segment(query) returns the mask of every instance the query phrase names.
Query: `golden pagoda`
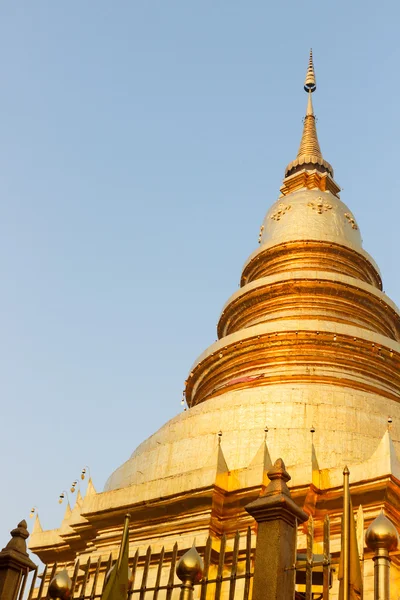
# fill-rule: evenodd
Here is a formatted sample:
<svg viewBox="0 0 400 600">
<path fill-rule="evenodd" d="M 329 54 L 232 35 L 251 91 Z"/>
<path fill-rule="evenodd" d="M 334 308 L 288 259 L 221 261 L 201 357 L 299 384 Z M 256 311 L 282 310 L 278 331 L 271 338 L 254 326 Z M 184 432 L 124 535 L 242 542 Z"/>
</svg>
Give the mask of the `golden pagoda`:
<svg viewBox="0 0 400 600">
<path fill-rule="evenodd" d="M 342 475 L 345 464 L 349 467 L 352 504 L 357 515 L 357 533 L 360 557 L 373 556 L 364 543 L 364 529 L 384 510 L 396 526 L 400 528 L 400 463 L 397 457 L 400 431 L 400 311 L 382 290 L 381 274 L 372 257 L 363 249 L 361 235 L 355 216 L 340 198 L 332 167 L 323 157 L 318 140 L 312 98 L 317 86 L 311 53 L 304 87 L 308 97 L 303 132 L 297 157 L 287 166 L 279 197 L 268 210 L 259 235 L 259 246 L 248 258 L 242 270 L 240 288 L 227 300 L 217 324 L 218 339 L 197 358 L 184 385 L 188 409 L 169 421 L 134 451 L 131 457 L 110 476 L 102 492 L 97 492 L 90 480 L 85 498 L 79 497 L 72 511 L 68 509 L 59 529 L 44 531 L 37 520 L 29 547 L 45 563 L 63 562 L 71 570 L 77 557 L 95 562 L 100 555 L 118 554 L 124 512 L 131 513 L 130 548 L 152 546 L 152 553 L 170 552 L 177 539 L 181 547 L 191 548 L 195 536 L 197 548 L 202 546 L 210 534 L 217 542 L 225 532 L 228 542 L 238 530 L 254 527 L 254 521 L 244 507 L 260 495 L 268 483 L 267 471 L 278 457 L 282 457 L 291 476 L 289 486 L 294 501 L 315 519 L 315 552 L 322 540 L 324 515 L 329 514 L 331 523 L 331 550 L 334 563 L 340 553 L 340 523 L 342 512 Z M 363 562 L 364 599 L 373 599 L 373 562 Z M 396 553 L 392 557 L 392 590 L 400 591 L 400 561 Z M 299 528 L 298 550 L 305 548 L 305 529 Z M 337 599 L 336 582 L 331 597 Z"/>
</svg>

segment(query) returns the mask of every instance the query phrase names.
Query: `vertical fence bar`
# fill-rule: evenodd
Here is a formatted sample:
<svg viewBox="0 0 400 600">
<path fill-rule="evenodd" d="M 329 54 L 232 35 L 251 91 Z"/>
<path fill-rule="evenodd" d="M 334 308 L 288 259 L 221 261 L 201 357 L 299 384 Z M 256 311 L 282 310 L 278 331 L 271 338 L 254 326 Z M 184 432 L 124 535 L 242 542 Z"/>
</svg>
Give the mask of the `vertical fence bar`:
<svg viewBox="0 0 400 600">
<path fill-rule="evenodd" d="M 360 562 L 361 580 L 364 581 L 364 538 L 365 534 L 364 529 L 364 514 L 363 510 L 362 505 L 360 505 L 357 512 L 356 523 L 356 532 L 358 545 L 358 549 Z"/>
<path fill-rule="evenodd" d="M 73 595 L 75 590 L 78 574 L 80 563 L 79 559 L 78 559 L 75 564 L 72 580 L 71 591 L 71 598 L 73 598 Z"/>
<path fill-rule="evenodd" d="M 43 591 L 48 568 L 46 564 L 43 573 L 41 583 L 39 588 L 37 600 L 41 600 L 42 598 Z"/>
<path fill-rule="evenodd" d="M 239 549 L 240 535 L 238 530 L 235 535 L 234 542 L 231 571 L 230 579 L 229 596 L 229 600 L 234 600 L 236 584 L 237 566 L 238 561 Z"/>
<path fill-rule="evenodd" d="M 244 589 L 243 600 L 248 600 L 249 596 L 250 588 L 251 566 L 251 529 L 249 526 L 247 530 L 246 541 L 246 555 L 245 578 L 245 584 Z"/>
<path fill-rule="evenodd" d="M 140 590 L 139 600 L 145 600 L 146 588 L 147 581 L 149 569 L 151 558 L 151 546 L 149 546 L 147 550 L 146 555 L 143 572 L 142 580 Z"/>
<path fill-rule="evenodd" d="M 83 581 L 79 598 L 83 600 L 85 596 L 86 588 L 88 582 L 90 569 L 91 565 L 91 559 L 89 556 L 87 563 L 86 570 Z"/>
<path fill-rule="evenodd" d="M 200 600 L 206 600 L 208 577 L 210 564 L 212 545 L 212 540 L 211 536 L 208 536 L 205 548 L 204 561 L 204 566 L 203 577 L 201 583 L 201 591 Z"/>
<path fill-rule="evenodd" d="M 100 556 L 97 562 L 96 570 L 94 576 L 94 577 L 90 599 L 93 600 L 95 597 L 96 593 L 96 589 L 98 578 L 99 573 L 101 565 L 101 556 Z"/>
<path fill-rule="evenodd" d="M 163 546 L 160 555 L 158 567 L 157 572 L 153 597 L 153 600 L 157 600 L 161 578 L 163 565 L 164 553 L 165 551 Z"/>
<path fill-rule="evenodd" d="M 56 561 L 53 565 L 50 576 L 49 580 L 49 584 L 53 579 L 55 577 L 58 563 Z M 45 597 L 46 599 L 47 600 L 49 597 L 49 585 L 48 587 L 47 592 Z"/>
<path fill-rule="evenodd" d="M 29 570 L 27 569 L 24 574 L 24 576 L 22 584 L 18 598 L 18 600 L 23 600 L 25 590 L 27 581 L 28 580 Z"/>
<path fill-rule="evenodd" d="M 173 589 L 175 573 L 175 569 L 177 557 L 178 549 L 178 545 L 176 542 L 173 548 L 173 550 L 171 559 L 171 563 L 169 577 L 167 587 L 166 600 L 171 600 L 172 593 Z"/>
<path fill-rule="evenodd" d="M 220 548 L 218 567 L 216 580 L 215 600 L 220 600 L 222 584 L 223 571 L 225 559 L 226 539 L 226 534 L 224 533 L 221 539 Z"/>
<path fill-rule="evenodd" d="M 133 594 L 134 585 L 136 576 L 138 560 L 139 556 L 139 550 L 137 549 L 133 560 L 132 569 L 132 576 L 131 580 L 130 589 L 128 593 L 128 598 L 131 598 Z"/>
<path fill-rule="evenodd" d="M 313 551 L 314 529 L 314 523 L 313 518 L 311 515 L 308 520 L 307 529 L 307 537 L 306 560 L 306 585 L 305 600 L 312 600 L 312 580 L 313 558 Z"/>
<path fill-rule="evenodd" d="M 109 558 L 107 562 L 105 571 L 102 589 L 102 591 L 103 593 L 106 585 L 106 581 L 107 575 L 109 572 L 112 566 L 112 553 L 110 553 Z"/>
<path fill-rule="evenodd" d="M 350 600 L 349 578 L 350 576 L 350 498 L 349 477 L 350 473 L 348 467 L 346 466 L 343 471 L 343 526 L 342 543 L 343 565 L 343 600 Z"/>
<path fill-rule="evenodd" d="M 328 514 L 326 514 L 324 519 L 323 542 L 323 600 L 329 600 L 330 570 L 330 519 Z"/>
<path fill-rule="evenodd" d="M 33 593 L 37 577 L 38 567 L 36 567 L 33 573 L 32 578 L 30 589 L 27 600 L 32 600 Z"/>
</svg>

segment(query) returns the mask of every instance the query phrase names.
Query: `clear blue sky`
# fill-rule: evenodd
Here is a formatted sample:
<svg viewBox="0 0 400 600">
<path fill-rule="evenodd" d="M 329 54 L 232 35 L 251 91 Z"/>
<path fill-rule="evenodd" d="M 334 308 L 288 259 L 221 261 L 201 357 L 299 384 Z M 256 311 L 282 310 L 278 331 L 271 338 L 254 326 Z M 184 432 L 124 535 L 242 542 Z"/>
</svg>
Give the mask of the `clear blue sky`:
<svg viewBox="0 0 400 600">
<path fill-rule="evenodd" d="M 4 0 L 0 6 L 0 272 L 1 276 L 0 317 L 1 454 L 0 547 L 8 540 L 8 531 L 37 504 L 44 528 L 59 526 L 64 509 L 56 500 L 88 464 L 98 491 L 112 471 L 128 457 L 138 444 L 179 411 L 183 383 L 194 359 L 216 338 L 215 327 L 222 305 L 237 288 L 242 264 L 257 246 L 258 230 L 268 206 L 277 198 L 285 165 L 296 156 L 307 98 L 302 89 L 310 45 L 314 50 L 318 89 L 313 98 L 322 150 L 343 189 L 342 198 L 357 215 L 365 245 L 382 269 L 385 291 L 400 304 L 399 251 L 400 194 L 399 33 L 399 2 L 282 2 L 219 0 L 97 1 Z"/>
</svg>

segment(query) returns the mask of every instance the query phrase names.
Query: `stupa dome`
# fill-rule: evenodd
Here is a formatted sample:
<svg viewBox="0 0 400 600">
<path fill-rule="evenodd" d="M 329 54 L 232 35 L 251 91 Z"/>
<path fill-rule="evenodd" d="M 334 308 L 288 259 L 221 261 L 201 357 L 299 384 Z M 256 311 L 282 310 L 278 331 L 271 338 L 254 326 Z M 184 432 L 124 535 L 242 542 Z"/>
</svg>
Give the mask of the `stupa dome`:
<svg viewBox="0 0 400 600">
<path fill-rule="evenodd" d="M 316 81 L 307 82 L 308 102 L 301 144 L 296 158 L 286 169 L 280 196 L 267 212 L 259 237 L 260 246 L 249 258 L 243 270 L 240 289 L 233 294 L 224 307 L 218 325 L 218 340 L 202 353 L 193 366 L 186 383 L 186 398 L 189 409 L 172 419 L 134 451 L 131 457 L 108 478 L 105 491 L 154 482 L 154 489 L 163 496 L 168 494 L 169 480 L 182 478 L 182 488 L 198 488 L 201 471 L 217 465 L 218 431 L 223 433 L 221 446 L 228 471 L 240 471 L 252 465 L 264 442 L 264 427 L 269 427 L 268 442 L 272 459 L 283 456 L 295 480 L 301 466 L 309 464 L 309 455 L 302 450 L 310 447 L 310 426 L 314 427 L 319 438 L 319 468 L 331 469 L 332 465 L 362 462 L 373 453 L 381 437 L 383 415 L 395 414 L 400 398 L 400 372 L 396 363 L 400 347 L 400 317 L 398 309 L 382 292 L 380 274 L 372 258 L 363 250 L 361 234 L 354 215 L 338 196 L 340 188 L 333 178 L 333 168 L 323 158 L 318 140 L 311 96 Z M 376 361 L 377 348 L 384 361 Z"/>
<path fill-rule="evenodd" d="M 90 484 L 84 500 L 79 497 L 72 513 L 69 508 L 59 529 L 45 532 L 38 526 L 32 536 L 32 546 L 42 559 L 67 560 L 72 572 L 76 559 L 89 556 L 92 565 L 120 545 L 121 516 L 128 511 L 133 517 L 129 544 L 138 546 L 134 565 L 145 550 L 142 583 L 148 590 L 161 572 L 158 567 L 170 559 L 173 575 L 178 548 L 190 549 L 195 536 L 201 549 L 212 550 L 212 561 L 222 566 L 226 548 L 230 562 L 242 531 L 247 530 L 245 547 L 255 547 L 248 507 L 265 491 L 273 463 L 282 456 L 289 474 L 292 499 L 311 516 L 307 536 L 301 527 L 297 548 L 301 555 L 315 530 L 315 541 L 324 539 L 324 549 L 329 555 L 328 537 L 335 556 L 339 548 L 340 514 L 343 508 L 343 465 L 349 465 L 354 507 L 358 506 L 357 531 L 364 527 L 364 510 L 368 521 L 384 505 L 399 525 L 400 462 L 395 451 L 400 445 L 400 311 L 384 292 L 378 266 L 363 248 L 357 219 L 339 197 L 340 188 L 334 179 L 333 167 L 325 160 L 319 144 L 312 102 L 316 81 L 311 53 L 305 86 L 308 98 L 302 138 L 297 156 L 287 165 L 279 197 L 267 212 L 259 236 L 259 245 L 244 264 L 239 285 L 223 307 L 217 324 L 217 338 L 194 362 L 185 381 L 185 408 L 140 445 L 108 478 L 103 492 L 97 494 Z M 394 549 L 399 541 L 395 527 L 382 514 L 369 528 L 366 541 L 370 549 Z M 179 578 L 200 578 L 201 562 L 193 549 L 185 554 L 178 567 Z M 364 563 L 363 578 L 369 583 L 364 598 L 371 598 L 372 561 Z"/>
<path fill-rule="evenodd" d="M 353 215 L 350 210 L 339 198 L 329 191 L 301 189 L 291 193 L 287 196 L 279 198 L 268 211 L 264 220 L 260 242 L 262 246 L 282 243 L 286 241 L 301 240 L 312 240 L 327 241 L 347 246 L 356 249 L 361 249 L 362 240 L 359 228 Z"/>
</svg>

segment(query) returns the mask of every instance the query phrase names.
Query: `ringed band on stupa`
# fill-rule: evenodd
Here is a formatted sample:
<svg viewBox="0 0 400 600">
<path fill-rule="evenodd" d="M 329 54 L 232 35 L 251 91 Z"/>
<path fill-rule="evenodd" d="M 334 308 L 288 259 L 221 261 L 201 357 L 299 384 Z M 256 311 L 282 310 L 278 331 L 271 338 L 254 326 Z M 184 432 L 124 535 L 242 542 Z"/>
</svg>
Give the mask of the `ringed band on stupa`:
<svg viewBox="0 0 400 600">
<path fill-rule="evenodd" d="M 48 564 L 58 560 L 72 568 L 77 557 L 86 558 L 117 551 L 121 535 L 121 517 L 128 509 L 132 518 L 129 545 L 134 548 L 151 544 L 155 552 L 172 547 L 177 538 L 190 549 L 194 536 L 199 549 L 210 533 L 216 540 L 255 523 L 243 507 L 257 498 L 268 483 L 267 471 L 278 457 L 282 457 L 291 476 L 289 484 L 294 501 L 316 520 L 317 539 L 325 513 L 331 516 L 333 559 L 339 560 L 342 501 L 342 474 L 344 465 L 350 466 L 353 507 L 362 506 L 366 527 L 384 510 L 396 526 L 400 527 L 400 464 L 398 459 L 400 410 L 400 311 L 382 289 L 382 281 L 378 266 L 364 248 L 356 217 L 339 196 L 340 190 L 331 165 L 323 156 L 318 139 L 312 98 L 317 86 L 311 52 L 304 87 L 307 94 L 307 108 L 297 157 L 287 165 L 279 196 L 267 212 L 260 231 L 259 245 L 246 261 L 241 274 L 239 291 L 234 292 L 223 307 L 217 326 L 218 340 L 207 348 L 194 363 L 185 383 L 187 408 L 136 448 L 130 458 L 110 475 L 102 492 L 96 492 L 91 480 L 85 498 L 79 496 L 74 508 L 68 509 L 59 529 L 44 531 L 37 518 L 29 548 Z M 364 599 L 373 598 L 373 564 L 364 569 Z M 393 589 L 400 593 L 400 562 L 397 555 L 392 558 Z M 360 555 L 370 552 L 359 535 Z M 299 548 L 304 548 L 304 536 L 299 535 Z"/>
</svg>

